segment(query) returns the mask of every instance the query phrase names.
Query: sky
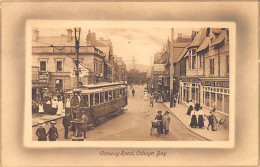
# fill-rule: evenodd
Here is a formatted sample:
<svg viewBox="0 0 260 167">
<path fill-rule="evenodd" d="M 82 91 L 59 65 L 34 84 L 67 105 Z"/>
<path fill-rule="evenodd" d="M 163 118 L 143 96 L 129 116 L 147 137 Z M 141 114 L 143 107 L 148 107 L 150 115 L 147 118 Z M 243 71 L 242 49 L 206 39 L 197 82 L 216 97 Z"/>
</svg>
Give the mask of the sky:
<svg viewBox="0 0 260 167">
<path fill-rule="evenodd" d="M 95 29 L 81 29 L 81 38 L 85 39 L 87 34 L 89 30 L 96 33 L 97 39 L 101 38 L 106 39 L 111 39 L 112 42 L 114 55 L 124 58 L 123 59 L 126 63 L 130 62 L 134 56 L 136 60 L 136 64 L 152 65 L 153 57 L 156 52 L 161 50 L 163 46 L 171 36 L 171 28 L 97 28 Z M 48 29 L 39 29 L 39 36 L 59 36 L 62 34 L 66 34 L 66 28 L 62 29 Z M 190 36 L 192 31 L 193 30 L 197 30 L 199 29 L 192 29 L 188 28 L 183 29 L 177 28 L 179 29 L 174 29 L 174 38 L 177 38 L 178 33 L 182 33 L 184 37 L 185 36 Z"/>
</svg>

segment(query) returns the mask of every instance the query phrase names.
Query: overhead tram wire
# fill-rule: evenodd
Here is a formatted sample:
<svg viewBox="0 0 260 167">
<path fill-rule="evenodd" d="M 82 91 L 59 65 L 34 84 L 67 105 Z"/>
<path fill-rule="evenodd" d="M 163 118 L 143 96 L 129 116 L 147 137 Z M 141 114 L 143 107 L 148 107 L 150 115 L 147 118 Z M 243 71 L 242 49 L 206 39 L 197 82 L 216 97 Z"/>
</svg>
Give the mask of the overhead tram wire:
<svg viewBox="0 0 260 167">
<path fill-rule="evenodd" d="M 62 53 L 66 56 L 67 56 L 73 60 L 73 63 L 75 59 L 70 56 L 64 52 L 60 49 L 51 44 L 43 43 L 45 42 L 35 41 L 36 42 L 47 45 L 47 46 L 52 47 L 56 49 Z M 98 76 L 88 68 L 84 65 L 86 64 L 80 63 L 79 64 L 81 65 L 96 77 L 100 77 Z"/>
</svg>

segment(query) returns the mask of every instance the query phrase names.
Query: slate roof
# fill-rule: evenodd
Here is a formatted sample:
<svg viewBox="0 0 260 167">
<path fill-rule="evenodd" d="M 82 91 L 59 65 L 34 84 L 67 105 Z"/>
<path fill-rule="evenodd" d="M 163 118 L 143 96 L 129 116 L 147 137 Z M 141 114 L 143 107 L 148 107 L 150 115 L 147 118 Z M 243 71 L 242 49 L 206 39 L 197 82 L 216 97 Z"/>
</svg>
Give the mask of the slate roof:
<svg viewBox="0 0 260 167">
<path fill-rule="evenodd" d="M 199 52 L 206 49 L 209 45 L 210 41 L 210 37 L 206 37 L 201 44 L 197 50 L 197 52 Z"/>
<path fill-rule="evenodd" d="M 221 31 L 221 32 L 215 40 L 213 41 L 212 46 L 216 45 L 220 43 L 224 40 L 226 35 L 226 31 L 224 30 Z"/>
<path fill-rule="evenodd" d="M 203 29 L 200 29 L 198 33 L 195 37 L 193 41 L 191 43 L 188 48 L 195 47 L 199 47 L 203 40 L 206 36 L 207 30 L 206 28 L 201 28 Z"/>
<path fill-rule="evenodd" d="M 75 38 L 73 35 L 71 41 L 67 42 L 67 36 L 54 36 L 52 37 L 38 37 L 38 38 L 36 41 L 32 41 L 32 45 L 33 47 L 36 46 L 47 46 L 51 45 L 58 46 L 75 46 Z M 85 40 L 81 38 L 80 41 L 80 46 L 87 46 L 87 42 Z"/>
<path fill-rule="evenodd" d="M 176 62 L 180 61 L 184 56 L 185 58 L 185 56 L 188 51 L 188 47 L 185 47 L 181 52 L 176 61 Z"/>
</svg>

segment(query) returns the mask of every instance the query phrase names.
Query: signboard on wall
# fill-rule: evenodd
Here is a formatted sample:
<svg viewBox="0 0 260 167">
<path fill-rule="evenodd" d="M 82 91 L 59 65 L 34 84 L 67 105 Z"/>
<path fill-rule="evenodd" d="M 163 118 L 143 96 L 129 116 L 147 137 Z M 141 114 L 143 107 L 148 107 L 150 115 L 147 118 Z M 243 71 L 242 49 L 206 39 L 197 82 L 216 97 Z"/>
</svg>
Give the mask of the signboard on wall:
<svg viewBox="0 0 260 167">
<path fill-rule="evenodd" d="M 154 71 L 162 72 L 165 71 L 164 66 L 164 64 L 154 64 L 153 68 L 154 66 Z"/>
</svg>

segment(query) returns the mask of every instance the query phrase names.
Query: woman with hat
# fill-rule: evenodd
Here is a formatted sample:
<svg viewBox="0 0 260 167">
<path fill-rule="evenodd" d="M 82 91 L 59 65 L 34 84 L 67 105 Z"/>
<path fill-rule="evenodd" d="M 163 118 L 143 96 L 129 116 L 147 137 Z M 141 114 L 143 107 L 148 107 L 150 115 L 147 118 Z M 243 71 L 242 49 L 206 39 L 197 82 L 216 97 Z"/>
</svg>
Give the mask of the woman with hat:
<svg viewBox="0 0 260 167">
<path fill-rule="evenodd" d="M 41 117 L 44 112 L 43 105 L 43 103 L 41 101 L 39 104 L 38 116 Z"/>
<path fill-rule="evenodd" d="M 196 128 L 197 126 L 197 118 L 198 114 L 197 111 L 199 108 L 198 109 L 198 104 L 196 104 L 196 105 L 192 111 L 191 112 L 191 120 L 190 124 L 191 128 Z"/>
<path fill-rule="evenodd" d="M 192 110 L 193 112 L 193 107 L 194 105 L 192 101 L 191 99 L 188 105 L 189 105 L 189 107 L 187 111 L 187 115 L 190 115 L 191 113 Z"/>
<path fill-rule="evenodd" d="M 51 126 L 51 127 L 48 132 L 47 135 L 49 135 L 49 141 L 56 141 L 56 139 L 57 139 L 59 135 L 58 136 L 57 128 L 55 126 L 56 122 L 52 121 L 50 122 Z"/>
<path fill-rule="evenodd" d="M 208 119 L 209 123 L 207 129 L 208 131 L 210 126 L 211 126 L 212 130 L 212 131 L 216 131 L 217 129 L 217 118 L 216 120 L 215 112 L 216 108 L 214 107 L 210 113 L 210 116 L 209 114 Z"/>
<path fill-rule="evenodd" d="M 198 114 L 198 124 L 199 128 L 203 128 L 204 126 L 204 118 L 205 120 L 204 115 L 204 110 L 203 112 L 202 107 L 199 107 Z"/>
<path fill-rule="evenodd" d="M 166 111 L 163 116 L 162 120 L 163 128 L 165 130 L 165 134 L 166 136 L 169 132 L 169 128 L 170 120 L 169 112 L 167 111 Z"/>
<path fill-rule="evenodd" d="M 157 128 L 157 132 L 162 134 L 163 133 L 163 129 L 162 118 L 162 113 L 161 115 L 162 111 L 158 111 L 157 113 L 158 113 L 156 117 L 155 116 L 155 121 L 156 119 L 159 123 L 159 127 Z"/>
<path fill-rule="evenodd" d="M 46 141 L 47 139 L 46 131 L 44 127 L 44 122 L 42 121 L 38 121 L 38 126 L 40 127 L 36 130 L 36 134 L 38 137 L 38 141 Z"/>
</svg>

